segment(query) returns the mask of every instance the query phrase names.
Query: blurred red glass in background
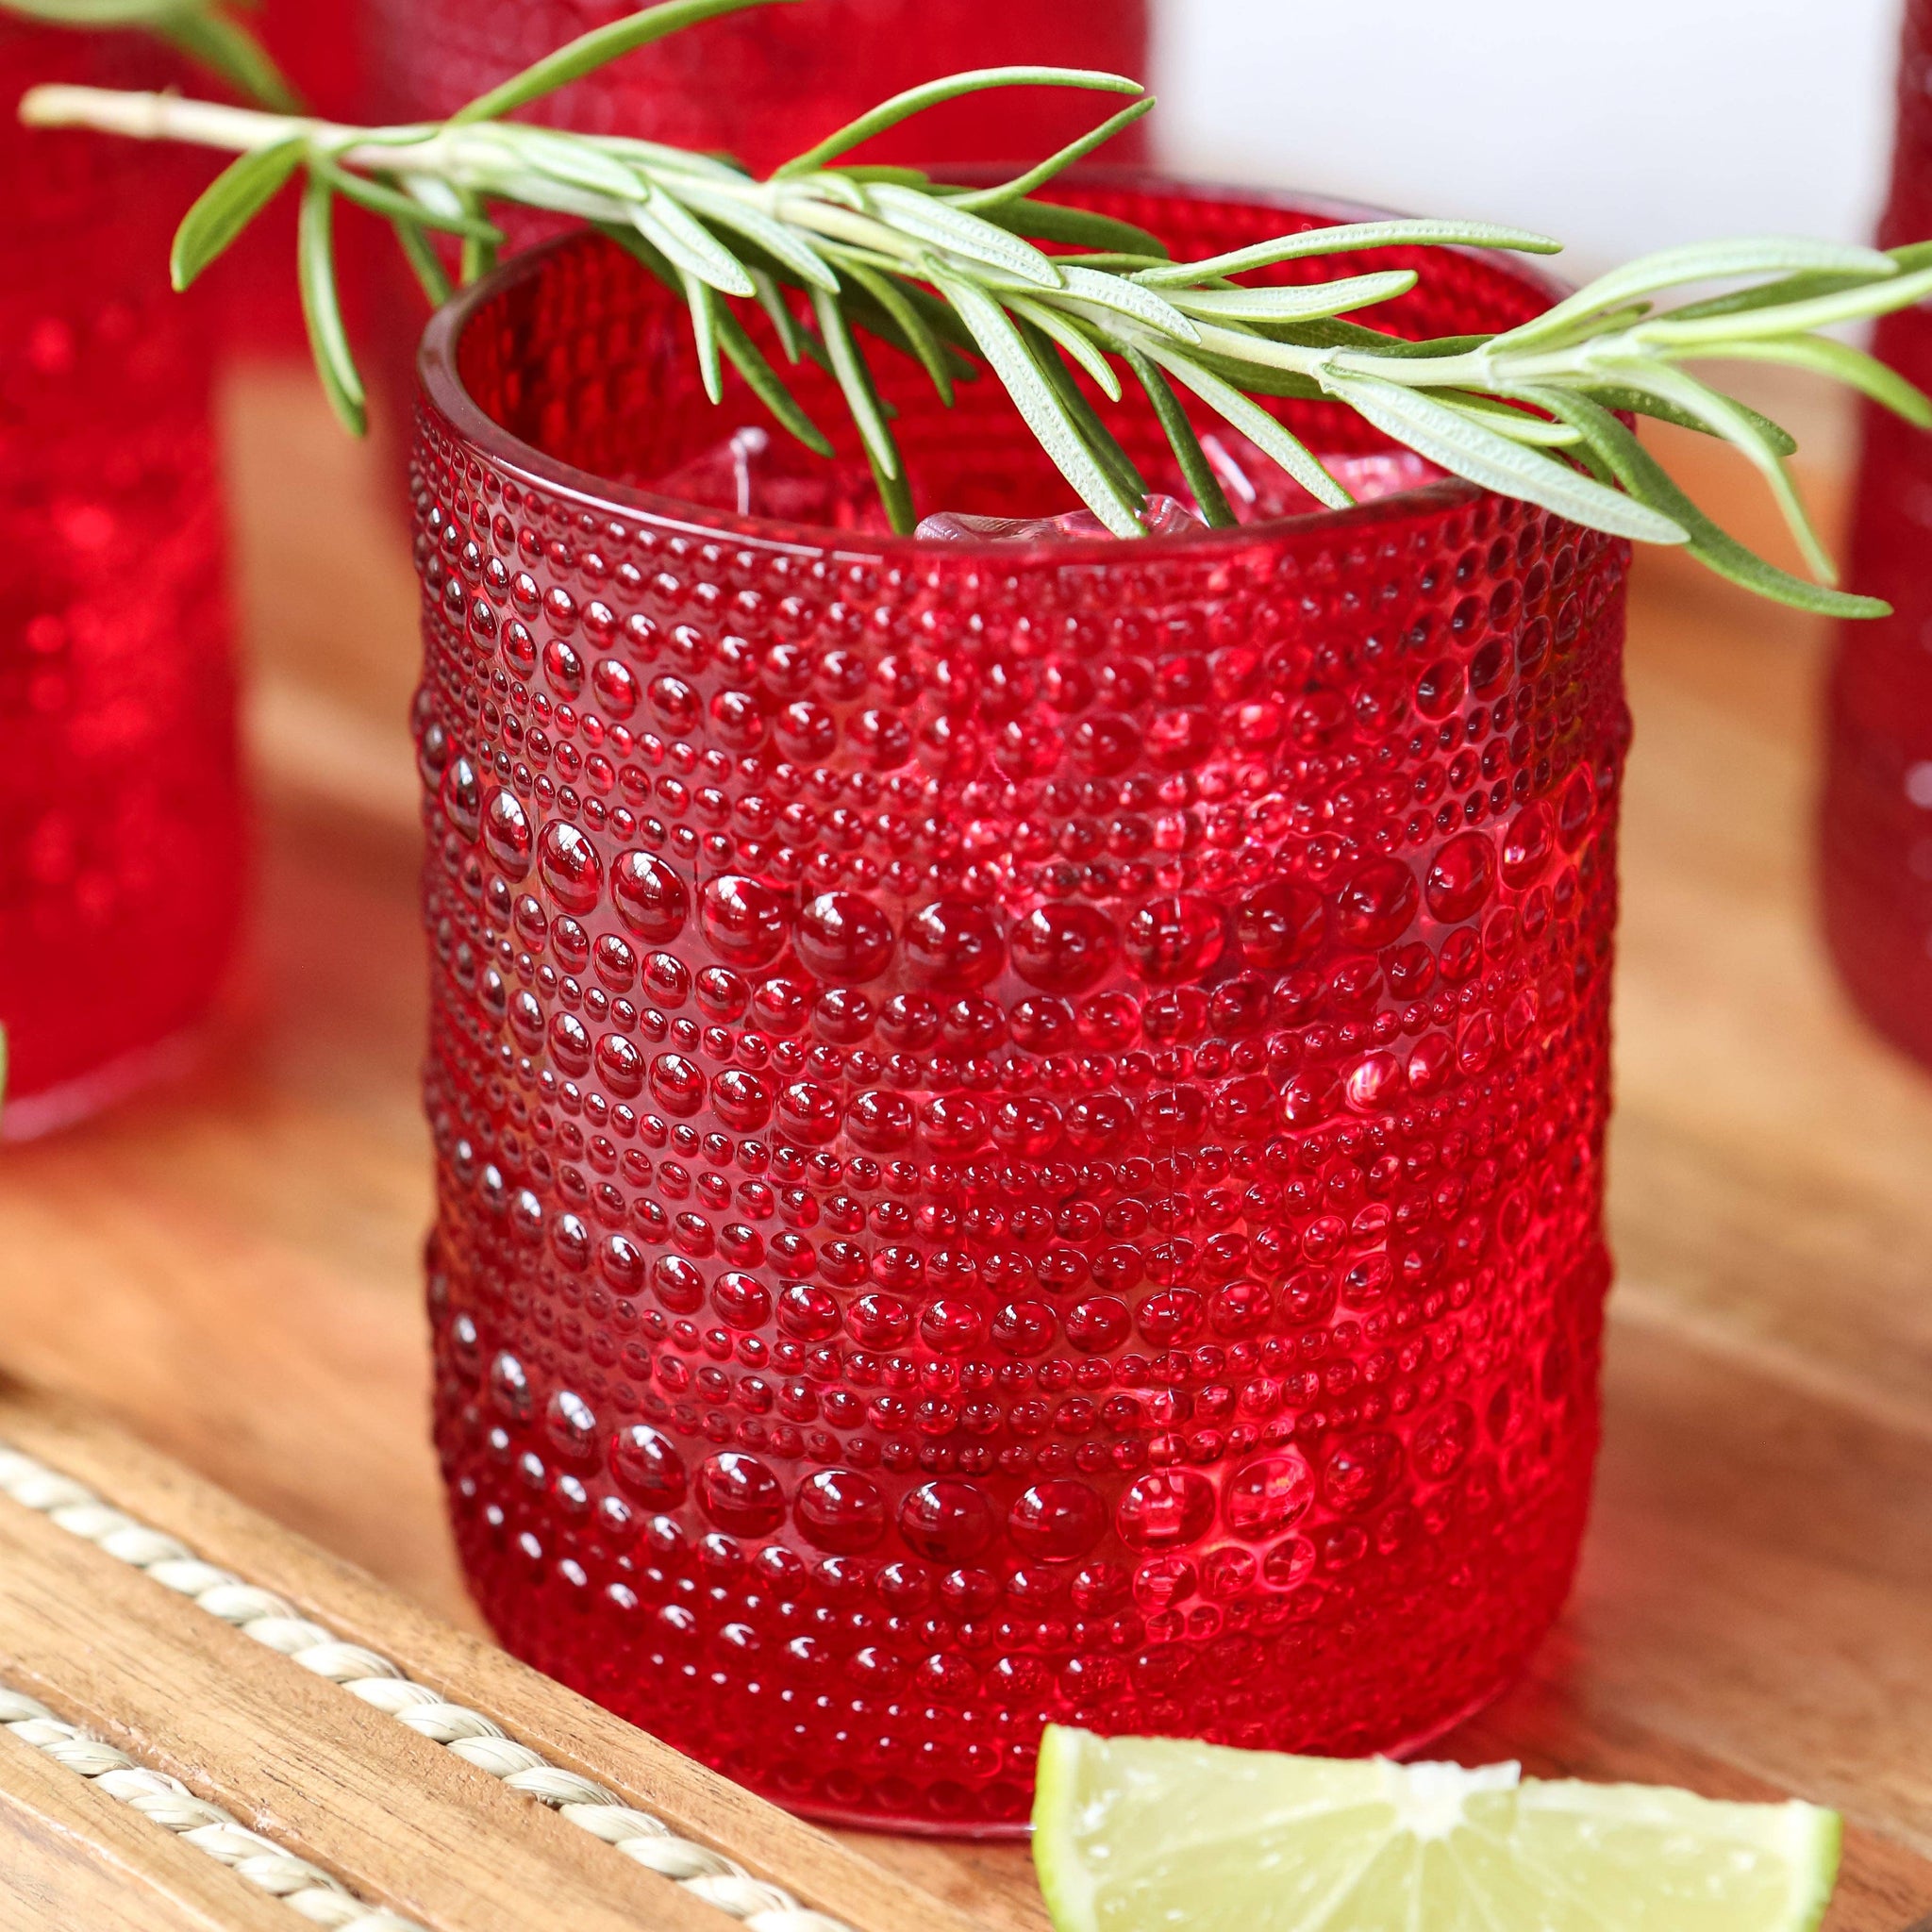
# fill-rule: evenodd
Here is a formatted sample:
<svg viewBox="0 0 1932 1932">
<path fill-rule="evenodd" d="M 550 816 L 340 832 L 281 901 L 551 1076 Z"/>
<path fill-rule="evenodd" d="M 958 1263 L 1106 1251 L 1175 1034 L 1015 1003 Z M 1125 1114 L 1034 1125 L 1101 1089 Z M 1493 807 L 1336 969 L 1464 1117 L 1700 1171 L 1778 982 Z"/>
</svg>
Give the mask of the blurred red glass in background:
<svg viewBox="0 0 1932 1932">
<path fill-rule="evenodd" d="M 1851 558 L 1851 585 L 1894 604 L 1890 619 L 1840 626 L 1829 689 L 1827 769 L 1822 813 L 1822 892 L 1828 941 L 1843 980 L 1867 1018 L 1899 1045 L 1932 1065 L 1932 436 L 1867 405 Z M 1932 0 L 1909 0 L 1902 54 L 1894 166 L 1880 242 L 1888 247 L 1932 239 Z M 1878 323 L 1874 351 L 1920 386 L 1932 390 L 1932 310 L 1923 307 Z"/>
<path fill-rule="evenodd" d="M 1098 69 L 1145 77 L 1148 50 L 1147 0 L 807 0 L 704 23 L 629 55 L 527 109 L 520 116 L 582 131 L 622 134 L 733 155 L 759 173 L 770 170 L 900 89 L 972 67 L 1034 63 Z M 386 122 L 444 116 L 573 37 L 637 10 L 615 0 L 365 0 L 361 31 L 375 113 Z M 1042 158 L 1121 106 L 1119 97 L 1075 89 L 1011 89 L 987 92 L 922 114 L 866 145 L 855 158 L 940 163 Z M 414 343 L 426 311 L 415 279 L 386 239 L 368 295 L 375 314 L 371 370 L 375 432 L 394 448 L 398 469 L 408 445 Z M 517 247 L 559 231 L 567 223 L 540 212 L 499 206 L 492 213 Z M 1144 123 L 1108 145 L 1107 158 L 1125 162 L 1144 154 Z"/>
<path fill-rule="evenodd" d="M 180 72 L 132 35 L 67 32 L 0 21 L 0 1019 L 10 1038 L 9 1132 L 34 1131 L 90 1109 L 137 1081 L 205 1008 L 231 947 L 242 899 L 244 845 L 216 456 L 210 422 L 211 333 L 208 310 L 169 291 L 166 238 L 206 171 L 169 152 L 77 132 L 29 132 L 17 125 L 12 104 L 28 85 L 58 79 L 144 88 L 181 81 Z"/>
<path fill-rule="evenodd" d="M 703 150 L 726 150 L 759 173 L 774 167 L 894 92 L 964 69 L 1009 64 L 1051 64 L 1144 75 L 1148 51 L 1144 0 L 808 0 L 701 24 L 628 56 L 533 108 L 527 117 L 588 132 L 631 135 Z M 441 117 L 578 34 L 637 10 L 622 0 L 364 0 L 371 81 L 385 119 Z M 1005 90 L 945 105 L 889 133 L 864 150 L 864 158 L 950 162 L 1040 158 L 1084 131 L 1120 102 L 1104 95 L 1063 90 Z M 1108 154 L 1125 160 L 1142 151 L 1137 126 Z"/>
<path fill-rule="evenodd" d="M 503 1639 L 541 1667 L 780 1801 L 824 1816 L 929 1830 L 1006 1831 L 1023 1822 L 1043 1722 L 1343 1754 L 1416 1745 L 1502 1689 L 1551 1624 L 1572 1577 L 1596 1442 L 1605 1129 L 1627 547 L 1454 481 L 1174 541 L 917 545 L 871 535 L 858 450 L 781 475 L 789 525 L 650 492 L 760 413 L 740 387 L 709 406 L 676 307 L 628 256 L 586 237 L 525 256 L 431 325 L 414 474 L 426 658 L 418 708 L 433 991 L 427 1087 L 441 1201 L 430 1257 L 438 1438 L 471 1585 Z M 877 355 L 924 510 L 1052 515 L 1071 495 L 991 380 L 945 411 L 901 358 Z M 1417 266 L 1424 286 L 1377 317 L 1429 334 L 1510 326 L 1545 305 L 1544 284 L 1499 258 L 1393 251 L 1348 268 Z M 1304 210 L 1147 187 L 1086 192 L 1197 255 L 1312 223 Z M 1324 452 L 1380 447 L 1348 411 L 1295 404 L 1295 427 Z M 1180 486 L 1146 411 L 1119 426 L 1158 490 Z M 817 370 L 799 370 L 806 405 L 829 428 L 844 414 Z"/>
<path fill-rule="evenodd" d="M 252 224 L 208 277 L 220 300 L 225 341 L 231 352 L 251 358 L 306 358 L 308 354 L 294 267 L 297 198 L 285 192 Z M 374 118 L 363 43 L 364 26 L 360 0 L 267 0 L 247 18 L 304 105 L 313 112 L 355 124 Z M 352 331 L 360 342 L 372 325 L 371 263 L 390 243 L 375 223 L 349 208 L 339 208 L 336 221 L 342 299 Z M 196 75 L 193 91 L 226 98 L 231 90 L 207 75 Z"/>
</svg>

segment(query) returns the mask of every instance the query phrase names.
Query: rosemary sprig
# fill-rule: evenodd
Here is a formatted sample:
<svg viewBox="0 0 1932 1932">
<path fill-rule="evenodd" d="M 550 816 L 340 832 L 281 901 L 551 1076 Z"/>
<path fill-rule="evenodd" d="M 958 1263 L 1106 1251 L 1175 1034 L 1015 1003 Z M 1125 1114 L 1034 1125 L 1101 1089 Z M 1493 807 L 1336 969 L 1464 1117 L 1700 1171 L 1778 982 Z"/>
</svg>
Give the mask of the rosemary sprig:
<svg viewBox="0 0 1932 1932">
<path fill-rule="evenodd" d="M 0 10 L 49 25 L 86 29 L 143 29 L 167 42 L 202 67 L 229 82 L 242 96 L 276 112 L 298 112 L 302 103 L 258 39 L 235 15 L 236 7 L 254 8 L 259 0 L 0 0 Z"/>
<path fill-rule="evenodd" d="M 202 272 L 287 181 L 302 175 L 301 281 L 319 368 L 337 412 L 359 428 L 362 389 L 341 325 L 330 238 L 333 203 L 347 198 L 389 219 L 433 298 L 449 279 L 432 233 L 459 235 L 465 280 L 490 265 L 499 237 L 481 211 L 496 201 L 558 211 L 601 227 L 686 301 L 705 385 L 715 399 L 728 359 L 791 434 L 823 453 L 825 441 L 737 316 L 749 304 L 769 317 L 788 361 L 806 355 L 834 375 L 895 530 L 911 528 L 911 493 L 862 337 L 914 357 L 948 403 L 956 382 L 990 367 L 1072 487 L 1112 533 L 1139 537 L 1144 484 L 1074 375 L 1115 401 L 1126 377 L 1142 388 L 1208 521 L 1230 518 L 1180 393 L 1249 438 L 1324 504 L 1346 507 L 1349 493 L 1257 397 L 1331 398 L 1451 473 L 1615 536 L 1684 546 L 1712 569 L 1781 602 L 1841 616 L 1880 615 L 1886 606 L 1839 591 L 1789 475 L 1789 435 L 1691 373 L 1687 364 L 1728 358 L 1790 362 L 1852 385 L 1914 423 L 1932 427 L 1932 403 L 1893 373 L 1820 330 L 1906 308 L 1932 295 L 1932 246 L 1890 252 L 1782 238 L 1668 251 L 1613 270 L 1527 324 L 1499 334 L 1413 342 L 1358 319 L 1416 285 L 1413 270 L 1337 275 L 1310 286 L 1253 286 L 1239 277 L 1286 261 L 1401 245 L 1557 251 L 1546 237 L 1483 225 L 1391 219 L 1300 232 L 1201 260 L 1174 262 L 1157 238 L 1107 216 L 1038 199 L 1034 192 L 1152 105 L 1137 82 L 1102 73 L 1025 66 L 964 73 L 897 94 L 760 180 L 727 160 L 635 139 L 568 134 L 503 117 L 639 46 L 716 14 L 795 0 L 669 0 L 573 41 L 440 124 L 370 128 L 162 96 L 66 88 L 36 89 L 21 106 L 26 122 L 199 143 L 239 155 L 183 220 L 173 258 L 179 286 Z M 986 88 L 1072 86 L 1133 98 L 1086 137 L 1005 184 L 962 191 L 907 169 L 841 165 L 851 148 L 927 108 Z M 1760 468 L 1820 582 L 1787 575 L 1726 536 L 1694 507 L 1625 426 L 1636 412 L 1726 440 Z M 1668 306 L 1675 292 L 1716 279 L 1740 284 L 1728 293 Z M 135 7 L 143 0 L 27 0 L 35 7 Z"/>
</svg>

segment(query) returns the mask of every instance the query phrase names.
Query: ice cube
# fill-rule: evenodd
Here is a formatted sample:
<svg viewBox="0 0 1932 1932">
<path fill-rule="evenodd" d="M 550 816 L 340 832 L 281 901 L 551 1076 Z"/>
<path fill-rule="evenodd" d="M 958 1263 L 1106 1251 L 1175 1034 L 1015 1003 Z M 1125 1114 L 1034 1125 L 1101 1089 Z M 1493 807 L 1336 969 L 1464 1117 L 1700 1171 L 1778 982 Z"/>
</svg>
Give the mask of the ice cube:
<svg viewBox="0 0 1932 1932">
<path fill-rule="evenodd" d="M 785 437 L 775 437 L 761 426 L 747 425 L 668 472 L 642 480 L 642 488 L 685 503 L 744 517 L 758 517 L 848 531 L 884 532 L 889 525 L 864 462 L 829 461 Z"/>
<path fill-rule="evenodd" d="M 754 425 L 738 428 L 728 438 L 653 482 L 652 489 L 685 501 L 749 516 L 758 498 L 760 462 L 770 449 L 771 438 L 764 428 Z"/>
<path fill-rule="evenodd" d="M 1203 433 L 1200 444 L 1238 522 L 1243 525 L 1279 517 L 1306 514 L 1323 508 L 1319 501 L 1248 438 L 1232 429 Z M 1410 450 L 1322 455 L 1319 459 L 1331 475 L 1358 502 L 1369 502 L 1440 480 L 1445 473 Z"/>
<path fill-rule="evenodd" d="M 1048 519 L 1016 519 L 942 512 L 926 517 L 917 525 L 916 536 L 936 541 L 1047 541 L 1069 539 L 1105 539 L 1112 534 L 1095 514 L 1084 508 Z M 1183 536 L 1207 526 L 1195 508 L 1170 495 L 1156 493 L 1145 498 L 1139 514 L 1150 537 Z"/>
</svg>

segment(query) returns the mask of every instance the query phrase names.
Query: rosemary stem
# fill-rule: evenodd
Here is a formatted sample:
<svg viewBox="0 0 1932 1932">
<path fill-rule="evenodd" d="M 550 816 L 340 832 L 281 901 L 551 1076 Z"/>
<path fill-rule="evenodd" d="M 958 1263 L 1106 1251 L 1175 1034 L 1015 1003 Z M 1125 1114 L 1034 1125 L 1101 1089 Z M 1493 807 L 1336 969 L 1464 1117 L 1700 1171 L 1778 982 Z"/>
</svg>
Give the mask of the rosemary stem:
<svg viewBox="0 0 1932 1932">
<path fill-rule="evenodd" d="M 1061 365 L 1070 357 L 1113 400 L 1121 391 L 1108 356 L 1124 356 L 1149 391 L 1187 478 L 1208 475 L 1189 416 L 1196 406 L 1242 432 L 1323 503 L 1345 505 L 1348 494 L 1262 400 L 1323 393 L 1455 475 L 1613 535 L 1684 543 L 1718 572 L 1801 608 L 1869 617 L 1884 607 L 1839 592 L 1783 466 L 1793 439 L 1681 366 L 1736 352 L 1821 368 L 1915 423 L 1932 425 L 1932 401 L 1869 357 L 1815 332 L 1825 325 L 1904 309 L 1932 295 L 1932 244 L 1884 254 L 1784 237 L 1645 257 L 1517 329 L 1413 345 L 1339 323 L 1412 287 L 1416 274 L 1326 275 L 1309 291 L 1242 288 L 1233 276 L 1308 256 L 1386 244 L 1552 249 L 1542 238 L 1484 225 L 1396 221 L 1344 224 L 1191 262 L 1170 262 L 1158 241 L 1118 219 L 1024 195 L 1141 109 L 1139 104 L 1001 189 L 963 193 L 914 173 L 812 165 L 843 155 L 850 127 L 767 180 L 719 158 L 636 139 L 568 133 L 503 117 L 661 31 L 764 0 L 674 0 L 579 38 L 446 122 L 373 128 L 168 95 L 51 85 L 29 91 L 19 107 L 24 123 L 200 145 L 240 156 L 189 208 L 170 259 L 179 287 L 202 273 L 286 183 L 301 182 L 305 302 L 325 382 L 344 417 L 359 419 L 361 386 L 340 325 L 328 213 L 338 196 L 385 215 L 433 290 L 444 281 L 425 228 L 463 232 L 467 278 L 492 259 L 494 233 L 477 218 L 486 203 L 509 203 L 579 217 L 629 242 L 689 304 L 707 388 L 716 401 L 721 357 L 728 357 L 783 425 L 816 450 L 829 447 L 726 303 L 758 298 L 793 362 L 803 346 L 832 370 L 863 435 L 894 528 L 912 525 L 906 476 L 852 326 L 917 355 L 950 402 L 953 361 L 975 346 L 1063 476 L 1110 530 L 1139 537 L 1132 468 Z M 1823 586 L 1780 572 L 1717 529 L 1644 452 L 1617 412 L 1684 422 L 1731 441 L 1762 470 Z M 895 98 L 858 126 L 888 125 L 912 108 L 994 84 L 1066 83 L 1058 69 L 975 71 Z M 1723 299 L 1654 309 L 1658 293 L 1703 280 L 1760 279 Z M 776 282 L 810 290 L 818 341 Z M 1072 81 L 1138 92 L 1132 83 L 1074 75 Z"/>
<path fill-rule="evenodd" d="M 24 125 L 38 127 L 85 127 L 143 141 L 180 141 L 239 154 L 300 137 L 335 135 L 351 139 L 361 130 L 339 127 L 310 117 L 273 113 L 159 92 L 125 92 L 63 84 L 32 87 L 20 100 L 19 118 Z"/>
</svg>

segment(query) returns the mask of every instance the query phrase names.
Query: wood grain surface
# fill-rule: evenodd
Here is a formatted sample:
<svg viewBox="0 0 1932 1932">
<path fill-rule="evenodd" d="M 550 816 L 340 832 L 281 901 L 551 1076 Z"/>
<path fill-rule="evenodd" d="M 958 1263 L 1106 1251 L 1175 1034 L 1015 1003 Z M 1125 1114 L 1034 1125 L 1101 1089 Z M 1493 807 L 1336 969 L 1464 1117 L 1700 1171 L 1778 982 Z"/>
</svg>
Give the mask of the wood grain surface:
<svg viewBox="0 0 1932 1932">
<path fill-rule="evenodd" d="M 431 1858 L 447 1872 L 489 1872 L 493 1912 L 506 1864 L 489 1854 L 492 1840 L 509 1836 L 508 1869 L 540 1885 L 503 1918 L 433 1918 L 436 1905 L 406 1907 L 455 1932 L 543 1924 L 527 1916 L 529 1896 L 549 1897 L 560 1924 L 590 1924 L 566 1913 L 565 1893 L 582 1878 L 594 1887 L 614 1861 L 612 1901 L 631 1897 L 662 1932 L 722 1932 L 716 1911 L 325 1682 L 18 1507 L 0 1507 L 0 1681 L 26 1690 L 154 1767 L 175 1773 L 228 1808 L 253 1807 L 257 1828 L 356 1882 L 358 1891 L 395 1885 L 398 1865 L 387 1851 L 372 1865 L 373 1841 L 389 1836 L 408 1873 Z M 688 1839 L 711 1846 L 858 1932 L 985 1932 L 973 1919 L 512 1658 L 68 1402 L 0 1384 L 0 1440 L 76 1479 L 137 1521 L 176 1538 L 198 1557 L 285 1599 L 340 1641 L 367 1647 L 449 1702 L 479 1711 L 553 1764 L 593 1779 Z M 490 1788 L 472 1827 L 454 1836 L 441 1798 L 460 1804 Z M 192 1680 L 206 1709 L 170 1718 Z M 279 1772 L 275 1767 L 291 1734 L 305 1741 Z M 277 1804 L 275 1792 L 292 1794 L 301 1816 Z M 344 1750 L 359 1757 L 360 1771 L 344 1771 Z M 417 1885 L 415 1897 L 450 1901 Z"/>
<path fill-rule="evenodd" d="M 79 1932 L 291 1932 L 291 1913 L 282 1904 L 210 1857 L 0 1729 L 0 1924 L 9 1928 L 69 1928 Z"/>
<path fill-rule="evenodd" d="M 11 1504 L 0 1508 L 0 1677 L 149 1767 L 174 1775 L 285 1849 L 352 1880 L 358 1894 L 438 1932 L 525 1932 L 552 1924 L 588 1932 L 719 1932 L 715 1910 L 425 1738 L 48 1521 Z"/>
<path fill-rule="evenodd" d="M 1646 557 L 1638 574 L 1629 659 L 1637 738 L 1627 791 L 1610 1217 L 1621 1273 L 1609 1326 L 1605 1456 L 1578 1591 L 1528 1683 L 1441 1748 L 1468 1761 L 1507 1755 L 1591 1776 L 1674 1777 L 1708 1791 L 1793 1792 L 1841 1807 L 1852 1828 L 1832 1932 L 1902 1932 L 1932 1901 L 1932 1079 L 1863 1032 L 1833 988 L 1814 929 L 1808 872 L 1823 627 L 1716 585 L 1680 558 Z M 428 1160 L 414 1091 L 423 1013 L 413 793 L 405 719 L 415 671 L 413 585 L 375 458 L 338 441 L 301 377 L 263 373 L 237 385 L 229 418 L 262 797 L 258 908 L 251 942 L 192 1074 L 57 1140 L 0 1151 L 0 1357 L 24 1375 L 81 1394 L 233 1493 L 444 1617 L 476 1628 L 448 1547 L 428 1441 L 418 1246 L 428 1217 Z M 863 1851 L 1015 1932 L 1041 1924 L 1024 1849 L 865 1838 Z M 1757 527 L 1739 478 L 1673 448 L 1744 535 Z"/>
</svg>

